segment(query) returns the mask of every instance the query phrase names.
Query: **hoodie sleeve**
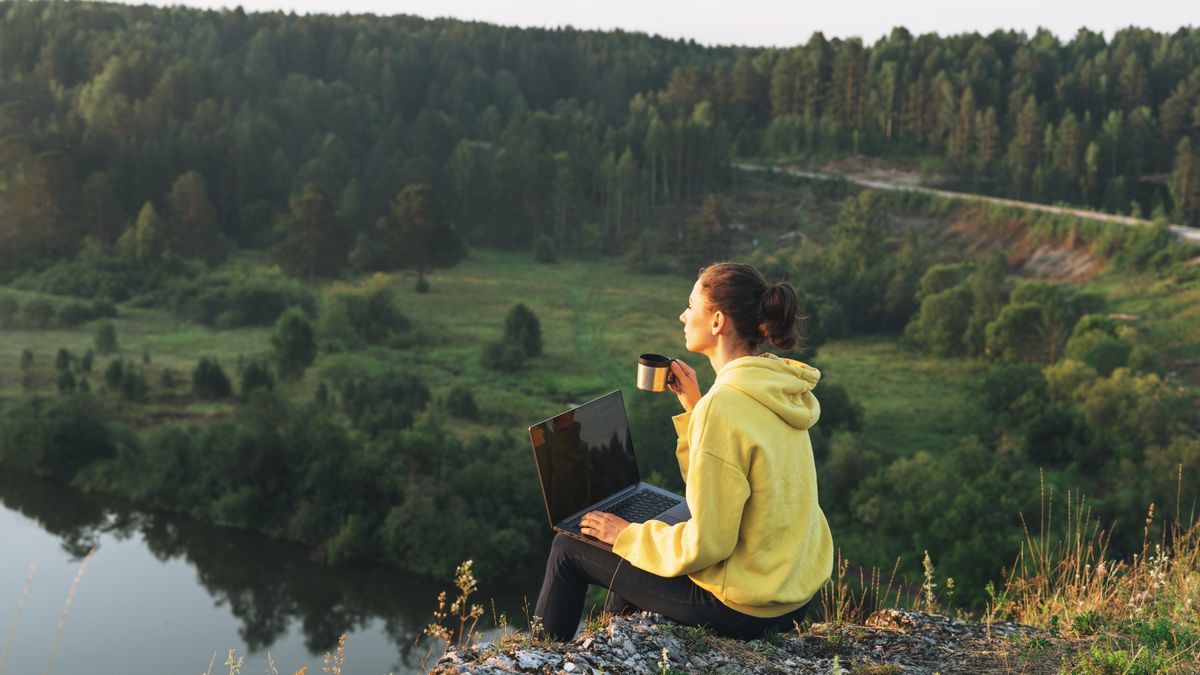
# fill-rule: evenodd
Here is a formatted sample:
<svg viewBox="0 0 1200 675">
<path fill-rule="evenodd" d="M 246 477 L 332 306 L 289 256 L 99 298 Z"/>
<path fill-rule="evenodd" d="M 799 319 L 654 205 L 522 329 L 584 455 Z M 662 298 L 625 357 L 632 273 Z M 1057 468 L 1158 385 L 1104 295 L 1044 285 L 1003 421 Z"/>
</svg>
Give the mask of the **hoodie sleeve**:
<svg viewBox="0 0 1200 675">
<path fill-rule="evenodd" d="M 639 568 L 664 577 L 674 577 L 699 571 L 728 558 L 737 544 L 744 505 L 750 494 L 749 482 L 744 471 L 733 463 L 710 451 L 709 446 L 718 452 L 740 446 L 735 427 L 710 414 L 710 406 L 698 409 L 688 437 L 688 450 L 679 456 L 686 482 L 686 498 L 691 515 L 689 520 L 673 525 L 653 520 L 628 526 L 614 541 L 613 551 Z"/>
<path fill-rule="evenodd" d="M 690 445 L 688 437 L 692 412 L 688 411 L 672 417 L 672 419 L 677 435 L 677 443 L 676 454 L 682 477 L 686 484 L 687 480 L 688 462 L 688 458 Z"/>
</svg>

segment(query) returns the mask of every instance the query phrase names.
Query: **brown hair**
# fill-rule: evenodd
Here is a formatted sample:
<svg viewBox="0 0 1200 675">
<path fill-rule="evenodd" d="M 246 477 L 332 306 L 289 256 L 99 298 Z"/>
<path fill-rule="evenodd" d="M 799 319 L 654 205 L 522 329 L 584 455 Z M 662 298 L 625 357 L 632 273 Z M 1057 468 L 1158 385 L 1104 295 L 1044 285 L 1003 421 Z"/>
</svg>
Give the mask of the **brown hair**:
<svg viewBox="0 0 1200 675">
<path fill-rule="evenodd" d="M 751 265 L 733 262 L 720 262 L 701 268 L 699 276 L 705 299 L 714 309 L 722 312 L 732 320 L 736 333 L 747 342 L 750 349 L 755 351 L 764 339 L 783 352 L 794 350 L 799 340 L 797 322 L 799 318 L 799 300 L 795 289 L 786 282 L 769 285 L 761 273 Z"/>
</svg>

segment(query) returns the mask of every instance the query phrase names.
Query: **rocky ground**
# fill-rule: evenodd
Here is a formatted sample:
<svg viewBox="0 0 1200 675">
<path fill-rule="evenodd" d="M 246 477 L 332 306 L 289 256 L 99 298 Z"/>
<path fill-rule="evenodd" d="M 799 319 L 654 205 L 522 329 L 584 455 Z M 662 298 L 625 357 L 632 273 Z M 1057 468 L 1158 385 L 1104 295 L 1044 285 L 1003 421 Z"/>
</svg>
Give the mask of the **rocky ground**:
<svg viewBox="0 0 1200 675">
<path fill-rule="evenodd" d="M 681 673 L 809 673 L 825 675 L 875 675 L 975 673 L 1058 673 L 1072 646 L 1031 627 L 1009 623 L 983 624 L 966 622 L 935 614 L 889 609 L 872 614 L 863 625 L 814 624 L 806 630 L 749 642 L 715 637 L 699 629 L 679 626 L 656 614 L 644 613 L 615 617 L 586 629 L 571 643 L 547 643 L 513 635 L 493 643 L 481 643 L 460 652 L 450 651 L 435 664 L 432 673 L 580 673 L 676 674 Z"/>
</svg>

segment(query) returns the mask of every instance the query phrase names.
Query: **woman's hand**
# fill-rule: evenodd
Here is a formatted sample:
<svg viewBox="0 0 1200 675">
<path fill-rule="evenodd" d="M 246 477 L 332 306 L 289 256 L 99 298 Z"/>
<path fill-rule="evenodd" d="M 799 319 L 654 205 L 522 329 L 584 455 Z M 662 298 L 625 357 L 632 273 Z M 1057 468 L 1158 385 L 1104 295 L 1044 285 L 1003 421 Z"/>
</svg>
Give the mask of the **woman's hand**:
<svg viewBox="0 0 1200 675">
<path fill-rule="evenodd" d="M 671 371 L 674 379 L 669 384 L 673 392 L 677 394 L 680 403 L 686 412 L 691 412 L 701 396 L 696 373 L 690 366 L 678 359 L 673 359 L 671 363 Z"/>
<path fill-rule="evenodd" d="M 630 523 L 610 513 L 594 511 L 584 515 L 580 523 L 580 531 L 584 534 L 595 538 L 607 544 L 612 545 L 618 536 Z"/>
</svg>

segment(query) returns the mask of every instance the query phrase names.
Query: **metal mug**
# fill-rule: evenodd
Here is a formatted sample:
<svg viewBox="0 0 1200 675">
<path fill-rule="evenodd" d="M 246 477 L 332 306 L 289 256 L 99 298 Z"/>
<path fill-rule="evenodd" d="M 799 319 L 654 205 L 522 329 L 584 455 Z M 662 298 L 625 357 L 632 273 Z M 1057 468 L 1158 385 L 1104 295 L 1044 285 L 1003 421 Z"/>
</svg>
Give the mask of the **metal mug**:
<svg viewBox="0 0 1200 675">
<path fill-rule="evenodd" d="M 668 385 L 674 382 L 674 377 L 671 372 L 671 364 L 674 359 L 658 354 L 649 353 L 640 355 L 638 360 L 637 381 L 637 388 L 650 392 L 662 392 L 668 390 Z"/>
</svg>

